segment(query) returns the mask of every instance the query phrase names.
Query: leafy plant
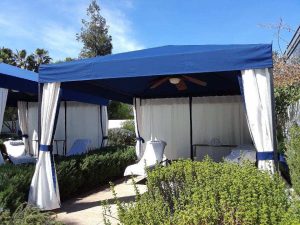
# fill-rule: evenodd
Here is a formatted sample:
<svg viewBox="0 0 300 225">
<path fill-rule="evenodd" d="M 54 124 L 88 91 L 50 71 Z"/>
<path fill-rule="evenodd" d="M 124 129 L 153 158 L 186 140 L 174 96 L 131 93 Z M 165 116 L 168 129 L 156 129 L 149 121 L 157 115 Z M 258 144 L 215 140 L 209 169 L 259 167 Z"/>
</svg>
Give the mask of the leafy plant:
<svg viewBox="0 0 300 225">
<path fill-rule="evenodd" d="M 278 175 L 272 177 L 267 173 L 262 172 L 250 164 L 240 165 L 225 163 L 216 163 L 209 160 L 201 162 L 194 162 L 187 160 L 180 160 L 167 167 L 158 167 L 153 170 L 148 172 L 148 180 L 147 184 L 148 192 L 138 197 L 135 202 L 126 205 L 122 204 L 118 204 L 118 215 L 121 224 L 165 224 L 191 225 L 196 224 L 211 225 L 216 224 L 220 225 L 224 224 L 235 225 L 246 224 L 253 225 L 258 224 L 262 225 L 273 224 L 299 224 L 299 210 L 289 199 L 285 189 L 285 184 Z"/>
<path fill-rule="evenodd" d="M 0 218 L 1 224 L 6 225 L 10 225 L 14 224 L 19 225 L 30 225 L 34 224 L 39 225 L 63 225 L 63 223 L 61 222 L 56 221 L 55 218 L 54 213 L 48 212 L 42 212 L 38 209 L 28 205 L 27 207 L 25 204 L 21 204 L 18 208 L 12 215 L 7 211 L 0 212 Z"/>
<path fill-rule="evenodd" d="M 288 142 L 286 154 L 287 156 L 287 162 L 289 166 L 291 179 L 292 184 L 295 191 L 299 194 L 300 194 L 300 127 L 296 125 L 294 125 L 290 130 L 290 139 Z"/>
<path fill-rule="evenodd" d="M 122 128 L 126 130 L 128 130 L 134 132 L 135 132 L 135 125 L 134 120 L 127 120 L 123 122 L 122 121 L 121 128 Z"/>
<path fill-rule="evenodd" d="M 134 148 L 126 147 L 110 147 L 108 148 L 95 150 L 83 155 L 68 157 L 60 157 L 56 158 L 56 166 L 57 176 L 62 201 L 77 195 L 101 186 L 122 176 L 124 171 L 127 166 L 135 161 L 135 153 Z M 27 201 L 30 184 L 34 171 L 34 165 L 4 165 L 0 167 L 0 208 L 8 209 L 12 212 L 16 210 L 20 204 Z"/>
<path fill-rule="evenodd" d="M 112 146 L 131 146 L 135 145 L 135 141 L 136 137 L 135 132 L 126 129 L 118 128 L 112 128 L 108 130 L 108 135 L 109 145 Z"/>
</svg>

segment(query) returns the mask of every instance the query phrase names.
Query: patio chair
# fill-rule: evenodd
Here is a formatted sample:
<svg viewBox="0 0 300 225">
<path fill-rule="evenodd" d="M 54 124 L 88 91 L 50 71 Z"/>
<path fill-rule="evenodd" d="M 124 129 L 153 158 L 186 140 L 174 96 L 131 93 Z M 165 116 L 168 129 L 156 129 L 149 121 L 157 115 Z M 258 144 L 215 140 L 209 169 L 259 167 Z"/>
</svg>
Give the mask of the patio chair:
<svg viewBox="0 0 300 225">
<path fill-rule="evenodd" d="M 79 155 L 87 152 L 92 142 L 90 139 L 76 139 L 71 148 L 67 153 L 66 156 L 77 155 Z"/>
<path fill-rule="evenodd" d="M 125 169 L 124 176 L 136 175 L 139 176 L 145 176 L 146 178 L 146 168 L 150 169 L 154 168 L 156 164 L 161 163 L 163 160 L 164 155 L 164 151 L 166 144 L 166 142 L 159 140 L 153 140 L 147 142 L 146 148 L 142 158 L 141 159 L 138 163 L 129 166 Z"/>
<path fill-rule="evenodd" d="M 1 157 L 3 158 L 4 162 L 7 161 L 5 162 L 11 163 L 15 165 L 22 164 L 32 164 L 36 163 L 37 159 L 29 155 L 22 154 L 18 154 L 22 151 L 18 151 L 14 152 L 16 154 L 8 154 L 13 150 L 8 151 L 7 148 L 11 147 L 10 146 L 9 144 L 4 142 L 4 148 L 1 148 Z M 20 148 L 22 147 L 21 144 L 18 146 L 21 146 L 18 150 L 22 149 Z M 15 146 L 17 146 L 16 144 Z"/>
</svg>

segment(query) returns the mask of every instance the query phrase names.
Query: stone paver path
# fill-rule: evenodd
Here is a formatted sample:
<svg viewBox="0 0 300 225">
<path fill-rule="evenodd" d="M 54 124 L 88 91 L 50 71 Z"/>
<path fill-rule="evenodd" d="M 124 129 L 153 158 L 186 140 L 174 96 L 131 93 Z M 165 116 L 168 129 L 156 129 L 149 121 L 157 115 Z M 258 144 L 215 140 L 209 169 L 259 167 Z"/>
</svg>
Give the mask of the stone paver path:
<svg viewBox="0 0 300 225">
<path fill-rule="evenodd" d="M 65 223 L 68 225 L 103 225 L 102 206 L 100 205 L 100 201 L 107 200 L 111 206 L 112 214 L 115 218 L 117 216 L 116 207 L 113 200 L 114 199 L 109 186 L 107 186 L 101 189 L 68 201 L 62 203 L 62 208 L 56 211 L 57 215 L 57 220 Z M 115 182 L 115 190 L 117 194 L 118 199 L 122 202 L 126 202 L 133 201 L 135 197 L 135 193 L 134 188 L 131 182 L 129 180 L 126 184 L 123 180 L 119 180 L 121 181 Z M 138 184 L 137 186 L 140 192 L 143 193 L 146 191 L 146 185 L 142 185 Z M 118 221 L 114 219 L 111 219 L 112 224 L 117 224 Z"/>
</svg>

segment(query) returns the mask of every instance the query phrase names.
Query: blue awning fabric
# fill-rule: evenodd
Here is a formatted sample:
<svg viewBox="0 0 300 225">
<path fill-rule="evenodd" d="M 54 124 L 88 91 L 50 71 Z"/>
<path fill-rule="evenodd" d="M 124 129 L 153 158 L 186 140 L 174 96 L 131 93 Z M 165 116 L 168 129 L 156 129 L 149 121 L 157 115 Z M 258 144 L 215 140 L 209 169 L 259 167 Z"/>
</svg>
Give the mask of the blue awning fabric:
<svg viewBox="0 0 300 225">
<path fill-rule="evenodd" d="M 37 101 L 38 87 L 38 74 L 34 72 L 9 65 L 4 63 L 0 63 L 0 87 L 8 89 L 13 90 L 8 97 L 8 102 L 7 102 L 9 106 L 16 106 L 16 101 Z M 62 99 L 69 101 L 75 101 L 94 104 L 101 105 L 108 105 L 108 100 L 101 97 L 102 96 L 97 96 L 85 93 L 76 92 L 75 90 L 63 89 L 63 94 Z"/>
<path fill-rule="evenodd" d="M 41 65 L 39 73 L 39 80 L 44 83 L 51 82 L 63 82 L 62 86 L 100 96 L 110 99 L 131 103 L 134 97 L 147 98 L 158 98 L 169 97 L 223 95 L 240 94 L 237 78 L 241 70 L 249 69 L 268 68 L 272 68 L 272 46 L 268 44 L 247 44 L 245 45 L 194 45 L 166 46 L 130 52 L 91 58 L 62 63 L 46 65 Z M 151 84 L 157 79 L 163 76 L 180 76 L 183 75 L 188 75 L 202 80 L 208 83 L 204 88 L 187 81 L 187 90 L 179 92 L 174 85 L 166 83 L 155 89 L 150 89 Z"/>
</svg>

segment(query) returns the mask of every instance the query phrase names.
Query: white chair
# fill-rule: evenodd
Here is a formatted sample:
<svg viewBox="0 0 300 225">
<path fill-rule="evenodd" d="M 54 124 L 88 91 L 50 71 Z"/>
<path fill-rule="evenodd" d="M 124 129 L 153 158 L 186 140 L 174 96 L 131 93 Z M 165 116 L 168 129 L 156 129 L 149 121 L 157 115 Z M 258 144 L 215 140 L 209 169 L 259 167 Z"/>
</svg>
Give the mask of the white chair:
<svg viewBox="0 0 300 225">
<path fill-rule="evenodd" d="M 66 155 L 68 156 L 75 155 L 79 155 L 87 152 L 92 142 L 90 139 L 76 139 L 71 148 L 67 153 Z"/>
<path fill-rule="evenodd" d="M 18 157 L 26 155 L 25 146 L 22 140 L 7 140 L 9 141 L 5 141 L 4 144 L 6 148 L 7 153 L 9 156 Z"/>
<path fill-rule="evenodd" d="M 153 168 L 157 163 L 161 163 L 163 159 L 165 146 L 166 146 L 166 142 L 158 140 L 153 140 L 147 142 L 146 148 L 142 158 L 141 159 L 138 163 L 129 166 L 125 169 L 124 176 L 136 175 L 141 176 L 146 176 L 146 173 L 145 168 Z"/>
<path fill-rule="evenodd" d="M 26 154 L 25 147 L 25 146 L 22 140 L 7 140 L 9 141 L 5 141 L 4 143 L 6 150 L 7 153 L 10 160 L 14 165 L 23 164 L 27 164 L 36 163 L 37 159 L 31 156 Z"/>
</svg>

